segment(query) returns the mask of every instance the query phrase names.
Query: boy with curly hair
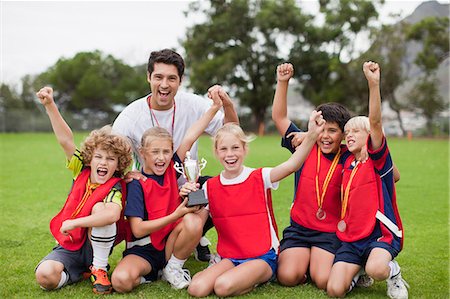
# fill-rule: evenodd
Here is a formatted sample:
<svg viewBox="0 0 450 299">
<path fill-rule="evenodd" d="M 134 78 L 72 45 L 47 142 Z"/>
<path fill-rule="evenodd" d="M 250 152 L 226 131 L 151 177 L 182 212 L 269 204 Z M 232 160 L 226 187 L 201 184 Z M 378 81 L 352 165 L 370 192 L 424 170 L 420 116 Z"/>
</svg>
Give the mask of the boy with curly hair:
<svg viewBox="0 0 450 299">
<path fill-rule="evenodd" d="M 37 97 L 44 106 L 50 119 L 53 130 L 67 158 L 67 168 L 72 171 L 74 181 L 67 199 L 62 209 L 50 222 L 50 229 L 58 244 L 37 266 L 35 272 L 37 283 L 45 290 L 57 289 L 67 284 L 79 282 L 90 270 L 94 293 L 107 294 L 113 290 L 107 274 L 108 257 L 115 242 L 117 231 L 116 222 L 122 219 L 126 188 L 121 178 L 132 161 L 130 144 L 125 138 L 111 133 L 111 127 L 107 126 L 91 132 L 82 145 L 81 150 L 76 148 L 72 132 L 70 128 L 61 115 L 54 101 L 52 88 L 44 87 L 37 93 Z"/>
</svg>

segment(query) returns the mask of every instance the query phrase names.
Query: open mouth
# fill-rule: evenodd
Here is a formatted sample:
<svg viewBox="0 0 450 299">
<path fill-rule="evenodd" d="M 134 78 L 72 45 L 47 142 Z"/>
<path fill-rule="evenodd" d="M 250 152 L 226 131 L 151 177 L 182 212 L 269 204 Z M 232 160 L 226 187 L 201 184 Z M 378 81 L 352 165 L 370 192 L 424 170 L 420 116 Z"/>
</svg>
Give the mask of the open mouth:
<svg viewBox="0 0 450 299">
<path fill-rule="evenodd" d="M 232 166 L 236 165 L 236 164 L 238 160 L 239 159 L 227 159 L 223 161 L 225 161 L 225 162 L 228 166 Z"/>
<path fill-rule="evenodd" d="M 107 168 L 99 167 L 97 170 L 97 175 L 102 178 L 103 177 L 105 177 L 106 176 L 108 172 Z"/>
<path fill-rule="evenodd" d="M 168 91 L 159 91 L 158 93 L 161 99 L 165 100 L 168 99 L 170 92 Z"/>
<path fill-rule="evenodd" d="M 154 164 L 155 166 L 155 170 L 159 171 L 157 172 L 162 172 L 166 169 L 165 168 L 166 163 L 162 162 L 159 162 Z"/>
</svg>

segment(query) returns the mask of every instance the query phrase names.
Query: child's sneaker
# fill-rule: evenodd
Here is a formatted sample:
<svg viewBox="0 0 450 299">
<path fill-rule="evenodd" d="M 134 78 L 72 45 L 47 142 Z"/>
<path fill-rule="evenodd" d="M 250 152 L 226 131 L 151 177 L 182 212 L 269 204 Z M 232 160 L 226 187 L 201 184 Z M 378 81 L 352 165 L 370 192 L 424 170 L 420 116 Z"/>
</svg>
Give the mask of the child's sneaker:
<svg viewBox="0 0 450 299">
<path fill-rule="evenodd" d="M 91 270 L 91 274 L 90 278 L 93 285 L 93 292 L 97 294 L 110 294 L 112 291 L 112 285 L 109 279 L 106 271 L 102 269 L 95 269 L 92 265 Z"/>
<path fill-rule="evenodd" d="M 210 261 L 211 255 L 208 245 L 211 245 L 210 241 L 204 236 L 200 239 L 198 246 L 197 244 L 197 246 L 194 251 L 194 256 L 197 261 L 201 261 L 206 262 Z"/>
<path fill-rule="evenodd" d="M 168 265 L 163 269 L 162 274 L 162 280 L 164 280 L 170 283 L 173 288 L 178 289 L 182 289 L 188 287 L 191 281 L 190 272 L 186 269 L 179 268 Z"/>
<path fill-rule="evenodd" d="M 220 262 L 222 258 L 221 258 L 219 254 L 211 254 L 209 262 L 208 268 Z"/>
<path fill-rule="evenodd" d="M 401 273 L 400 271 L 398 274 L 392 277 L 387 279 L 387 294 L 389 298 L 394 299 L 407 299 L 408 297 L 408 292 L 407 288 L 409 288 L 409 286 L 407 282 L 402 278 Z"/>
<path fill-rule="evenodd" d="M 356 286 L 357 287 L 367 288 L 373 285 L 374 283 L 374 279 L 369 276 L 365 273 L 361 274 L 363 275 L 360 275 L 357 281 Z"/>
</svg>

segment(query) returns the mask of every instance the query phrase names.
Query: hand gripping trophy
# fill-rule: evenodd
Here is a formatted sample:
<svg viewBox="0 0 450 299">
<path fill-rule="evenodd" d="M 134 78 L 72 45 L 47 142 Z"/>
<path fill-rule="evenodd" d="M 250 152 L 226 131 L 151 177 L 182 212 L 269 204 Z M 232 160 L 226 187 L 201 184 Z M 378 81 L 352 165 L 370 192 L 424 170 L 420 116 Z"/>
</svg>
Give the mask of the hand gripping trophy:
<svg viewBox="0 0 450 299">
<path fill-rule="evenodd" d="M 192 183 L 196 183 L 198 179 L 201 174 L 201 170 L 205 169 L 207 162 L 203 157 L 200 162 L 200 163 L 196 160 L 191 159 L 191 156 L 189 151 L 186 152 L 186 157 L 182 165 L 176 161 L 174 167 L 177 172 L 183 175 L 183 177 L 187 179 L 188 182 Z M 190 207 L 200 205 L 205 205 L 209 203 L 202 189 L 199 190 L 189 193 L 187 207 Z"/>
</svg>

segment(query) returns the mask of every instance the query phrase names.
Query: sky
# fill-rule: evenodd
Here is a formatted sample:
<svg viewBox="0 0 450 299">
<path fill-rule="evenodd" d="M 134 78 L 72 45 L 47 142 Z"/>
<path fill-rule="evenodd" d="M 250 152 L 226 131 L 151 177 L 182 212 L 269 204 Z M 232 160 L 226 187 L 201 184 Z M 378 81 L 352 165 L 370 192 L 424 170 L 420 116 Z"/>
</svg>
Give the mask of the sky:
<svg viewBox="0 0 450 299">
<path fill-rule="evenodd" d="M 186 29 L 199 20 L 187 19 L 182 13 L 188 9 L 189 1 L 108 1 L 16 1 L 0 0 L 0 42 L 1 46 L 0 59 L 0 81 L 12 85 L 18 85 L 21 77 L 27 74 L 38 74 L 56 63 L 59 58 L 72 58 L 77 52 L 99 50 L 106 54 L 110 54 L 130 65 L 146 64 L 150 51 L 173 47 L 183 53 L 178 41 L 183 38 Z M 405 17 L 412 13 L 417 6 L 424 1 L 387 0 L 380 12 L 380 17 L 383 23 L 390 23 L 389 13 L 399 13 Z M 315 0 L 297 0 L 301 7 L 312 12 L 318 7 Z M 440 3 L 448 3 L 450 0 L 445 0 Z"/>
</svg>

